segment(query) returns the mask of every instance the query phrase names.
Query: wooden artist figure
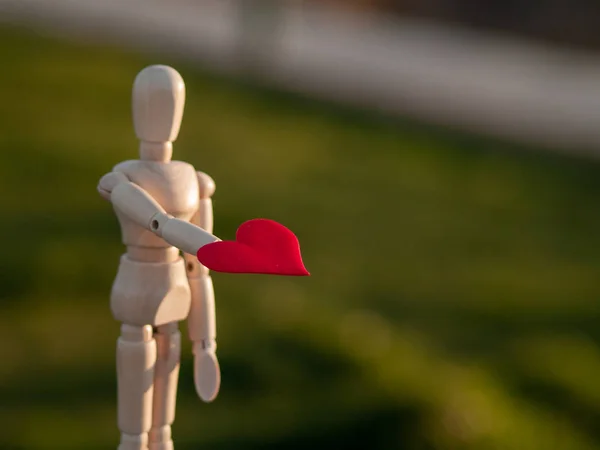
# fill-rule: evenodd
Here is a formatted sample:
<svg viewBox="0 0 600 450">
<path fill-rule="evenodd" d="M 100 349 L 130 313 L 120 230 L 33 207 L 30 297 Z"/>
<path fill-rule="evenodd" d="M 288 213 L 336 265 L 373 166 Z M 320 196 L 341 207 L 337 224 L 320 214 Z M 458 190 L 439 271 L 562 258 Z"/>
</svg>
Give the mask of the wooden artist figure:
<svg viewBox="0 0 600 450">
<path fill-rule="evenodd" d="M 185 103 L 185 85 L 179 73 L 169 66 L 156 65 L 145 68 L 138 74 L 133 87 L 133 119 L 135 131 L 140 142 L 139 159 L 122 162 L 100 180 L 97 191 L 112 203 L 122 231 L 122 239 L 128 250 L 121 258 L 110 301 L 112 314 L 122 325 L 117 345 L 118 424 L 121 434 L 119 450 L 173 450 L 171 426 L 174 422 L 181 347 L 180 321 L 188 319 L 189 337 L 193 344 L 195 386 L 200 399 L 211 402 L 218 394 L 221 376 L 216 351 L 215 297 L 209 270 L 232 273 L 256 273 L 286 275 L 308 275 L 301 258 L 297 239 L 291 231 L 274 221 L 263 219 L 250 220 L 241 225 L 234 241 L 222 241 L 213 235 L 213 213 L 211 197 L 215 191 L 215 184 L 211 177 L 185 162 L 172 160 L 173 144 L 179 133 Z"/>
</svg>

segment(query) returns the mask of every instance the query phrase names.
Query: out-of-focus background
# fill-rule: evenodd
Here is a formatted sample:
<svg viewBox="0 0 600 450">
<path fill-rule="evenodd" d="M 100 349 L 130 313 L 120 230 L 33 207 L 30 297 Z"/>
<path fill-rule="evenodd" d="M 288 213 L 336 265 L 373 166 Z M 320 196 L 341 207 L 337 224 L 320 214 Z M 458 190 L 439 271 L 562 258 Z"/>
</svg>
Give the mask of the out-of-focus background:
<svg viewBox="0 0 600 450">
<path fill-rule="evenodd" d="M 194 393 L 189 342 L 184 345 L 174 436 L 177 449 L 276 449 L 571 450 L 600 449 L 600 165 L 600 5 L 594 1 L 539 0 L 534 2 L 450 0 L 404 1 L 316 1 L 0 0 L 0 236 L 0 450 L 104 449 L 118 446 L 114 350 L 119 327 L 109 313 L 109 292 L 123 248 L 113 210 L 95 192 L 97 180 L 121 160 L 137 158 L 137 144 L 130 117 L 131 84 L 138 71 L 150 63 L 172 64 L 184 76 L 189 96 L 175 155 L 215 178 L 215 234 L 230 240 L 241 221 L 266 216 L 286 224 L 299 235 L 310 279 L 213 274 L 217 296 L 218 340 L 223 379 L 221 396 L 211 405 L 202 404 Z"/>
</svg>

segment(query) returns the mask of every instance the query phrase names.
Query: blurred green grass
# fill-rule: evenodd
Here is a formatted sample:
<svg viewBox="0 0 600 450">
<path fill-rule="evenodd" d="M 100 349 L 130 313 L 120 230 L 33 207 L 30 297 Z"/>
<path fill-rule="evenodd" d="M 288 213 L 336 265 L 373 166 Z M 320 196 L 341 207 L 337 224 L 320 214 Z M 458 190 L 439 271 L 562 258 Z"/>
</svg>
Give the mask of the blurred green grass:
<svg viewBox="0 0 600 450">
<path fill-rule="evenodd" d="M 136 158 L 137 146 L 130 119 L 130 88 L 137 71 L 151 63 L 173 64 L 186 80 L 188 100 L 175 155 L 214 176 L 215 234 L 230 239 L 241 222 L 254 217 L 270 217 L 292 228 L 300 239 L 310 279 L 215 275 L 220 358 L 223 372 L 222 392 L 215 404 L 203 405 L 194 394 L 189 344 L 185 344 L 174 436 L 177 448 L 233 449 L 312 448 L 366 449 L 600 449 L 599 331 L 600 165 L 403 121 L 392 121 L 222 79 L 164 57 L 141 56 L 112 48 L 63 41 L 28 30 L 0 29 L 0 153 L 0 203 L 4 244 L 0 259 L 0 449 L 116 449 L 114 350 L 119 325 L 111 318 L 107 300 L 121 251 L 119 231 L 110 206 L 95 193 L 96 181 L 118 161 Z"/>
</svg>

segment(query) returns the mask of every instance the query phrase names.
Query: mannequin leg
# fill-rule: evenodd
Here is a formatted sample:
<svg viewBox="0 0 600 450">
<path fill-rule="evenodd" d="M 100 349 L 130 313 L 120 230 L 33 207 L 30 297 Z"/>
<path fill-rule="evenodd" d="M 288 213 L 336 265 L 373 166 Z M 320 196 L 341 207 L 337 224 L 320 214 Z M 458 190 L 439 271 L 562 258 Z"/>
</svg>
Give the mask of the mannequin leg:
<svg viewBox="0 0 600 450">
<path fill-rule="evenodd" d="M 154 336 L 157 346 L 157 359 L 154 377 L 154 394 L 152 410 L 152 427 L 149 434 L 149 450 L 174 450 L 171 434 L 171 426 L 175 420 L 176 396 L 180 364 L 181 344 L 181 336 L 176 321 L 157 328 Z"/>
<path fill-rule="evenodd" d="M 124 324 L 121 328 L 121 335 L 117 343 L 117 374 L 118 396 L 118 426 L 121 432 L 121 440 L 118 450 L 148 450 L 148 433 L 151 426 L 154 371 L 156 360 L 156 343 L 152 336 L 152 328 L 148 326 L 135 326 Z"/>
</svg>

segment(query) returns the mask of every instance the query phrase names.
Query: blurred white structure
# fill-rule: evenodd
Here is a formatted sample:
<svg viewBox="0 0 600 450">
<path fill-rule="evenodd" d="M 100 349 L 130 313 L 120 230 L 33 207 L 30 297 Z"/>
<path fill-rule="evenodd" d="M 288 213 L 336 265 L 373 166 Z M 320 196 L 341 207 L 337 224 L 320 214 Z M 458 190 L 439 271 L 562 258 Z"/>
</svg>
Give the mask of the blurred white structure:
<svg viewBox="0 0 600 450">
<path fill-rule="evenodd" d="M 385 112 L 402 114 L 423 120 L 548 147 L 600 156 L 600 55 L 550 48 L 529 42 L 422 23 L 390 20 L 383 17 L 353 17 L 322 8 L 308 7 L 298 1 L 250 0 L 0 0 L 0 21 L 47 27 L 62 33 L 78 33 L 103 40 L 149 50 L 167 52 L 174 56 L 200 63 L 212 70 L 233 73 L 250 70 L 264 82 L 286 89 L 329 100 L 338 101 Z"/>
</svg>

